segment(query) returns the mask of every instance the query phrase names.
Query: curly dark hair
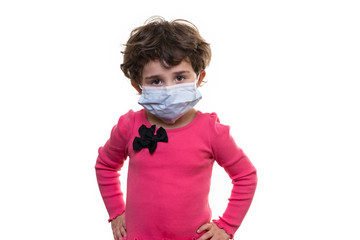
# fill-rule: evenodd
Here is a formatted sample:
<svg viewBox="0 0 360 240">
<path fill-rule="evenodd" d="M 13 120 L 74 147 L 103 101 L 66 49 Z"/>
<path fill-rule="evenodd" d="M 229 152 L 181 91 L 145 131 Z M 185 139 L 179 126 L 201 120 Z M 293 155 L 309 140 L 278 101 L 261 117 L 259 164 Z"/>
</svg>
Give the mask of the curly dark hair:
<svg viewBox="0 0 360 240">
<path fill-rule="evenodd" d="M 136 83 L 141 84 L 141 78 L 143 67 L 150 61 L 159 60 L 163 67 L 167 69 L 177 65 L 183 60 L 190 60 L 192 66 L 194 71 L 197 75 L 204 70 L 209 65 L 211 58 L 211 53 L 210 44 L 205 41 L 200 35 L 196 26 L 187 20 L 181 19 L 177 19 L 170 22 L 161 17 L 156 16 L 147 20 L 144 25 L 134 29 L 131 33 L 129 39 L 125 45 L 123 53 L 123 62 L 120 66 L 126 77 Z"/>
</svg>

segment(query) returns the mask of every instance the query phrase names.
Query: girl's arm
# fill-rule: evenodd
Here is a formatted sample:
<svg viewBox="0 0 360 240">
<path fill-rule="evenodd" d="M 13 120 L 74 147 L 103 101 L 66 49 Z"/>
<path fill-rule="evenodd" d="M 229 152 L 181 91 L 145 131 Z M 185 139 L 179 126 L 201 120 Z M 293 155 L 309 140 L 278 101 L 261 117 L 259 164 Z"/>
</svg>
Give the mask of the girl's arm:
<svg viewBox="0 0 360 240">
<path fill-rule="evenodd" d="M 119 175 L 118 171 L 121 169 L 127 156 L 127 147 L 129 136 L 129 128 L 131 111 L 127 114 L 121 116 L 117 124 L 112 129 L 110 137 L 103 147 L 99 148 L 95 167 L 97 180 L 102 197 L 109 215 L 109 222 L 116 218 L 118 216 L 124 213 L 125 209 L 125 204 L 120 186 Z"/>
<path fill-rule="evenodd" d="M 233 187 L 232 190 L 227 207 L 222 217 L 216 220 L 213 220 L 218 226 L 226 231 L 233 238 L 234 233 L 238 229 L 246 214 L 251 204 L 255 191 L 257 183 L 257 177 L 255 168 L 248 158 L 236 144 L 230 134 L 230 130 L 229 126 L 220 124 L 216 115 L 213 115 L 212 131 L 210 133 L 210 137 L 214 158 L 220 166 L 222 166 L 232 180 Z"/>
</svg>

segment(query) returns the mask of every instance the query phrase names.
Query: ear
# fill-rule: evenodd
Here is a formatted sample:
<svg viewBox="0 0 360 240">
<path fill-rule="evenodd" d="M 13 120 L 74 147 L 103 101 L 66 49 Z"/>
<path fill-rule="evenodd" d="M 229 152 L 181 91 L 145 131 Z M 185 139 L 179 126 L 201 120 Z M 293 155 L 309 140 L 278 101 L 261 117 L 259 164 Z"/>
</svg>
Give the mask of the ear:
<svg viewBox="0 0 360 240">
<path fill-rule="evenodd" d="M 131 81 L 131 85 L 136 89 L 139 94 L 143 93 L 142 92 L 141 88 L 140 88 L 139 84 L 133 81 Z"/>
<path fill-rule="evenodd" d="M 203 71 L 200 73 L 199 72 L 199 76 L 200 74 L 199 79 L 197 83 L 197 87 L 201 86 L 201 84 L 206 75 L 205 69 L 204 71 Z"/>
</svg>

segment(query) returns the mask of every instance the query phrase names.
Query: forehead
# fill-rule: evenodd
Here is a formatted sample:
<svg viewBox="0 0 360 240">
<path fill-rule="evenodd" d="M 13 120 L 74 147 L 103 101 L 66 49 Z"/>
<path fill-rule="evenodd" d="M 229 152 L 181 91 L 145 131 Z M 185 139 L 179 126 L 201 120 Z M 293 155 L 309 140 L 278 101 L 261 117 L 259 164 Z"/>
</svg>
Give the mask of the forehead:
<svg viewBox="0 0 360 240">
<path fill-rule="evenodd" d="M 143 79 L 149 76 L 156 75 L 164 75 L 171 74 L 175 72 L 186 71 L 193 73 L 194 71 L 190 62 L 191 61 L 183 60 L 179 64 L 170 68 L 166 68 L 161 64 L 159 60 L 153 60 L 144 65 L 142 73 L 142 79 Z"/>
</svg>

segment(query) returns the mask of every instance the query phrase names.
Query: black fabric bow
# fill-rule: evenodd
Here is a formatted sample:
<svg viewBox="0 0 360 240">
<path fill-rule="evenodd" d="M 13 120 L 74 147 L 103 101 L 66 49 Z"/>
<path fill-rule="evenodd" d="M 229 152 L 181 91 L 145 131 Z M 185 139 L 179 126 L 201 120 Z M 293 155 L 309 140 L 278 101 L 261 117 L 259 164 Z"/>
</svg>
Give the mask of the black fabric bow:
<svg viewBox="0 0 360 240">
<path fill-rule="evenodd" d="M 140 138 L 136 136 L 133 142 L 133 149 L 136 150 L 140 150 L 143 148 L 148 148 L 150 153 L 154 152 L 157 146 L 157 142 L 168 142 L 168 137 L 166 132 L 164 128 L 160 127 L 157 131 L 155 136 L 154 134 L 155 132 L 155 125 L 153 125 L 149 128 L 148 129 L 145 125 L 141 125 L 138 131 L 140 135 Z"/>
</svg>

